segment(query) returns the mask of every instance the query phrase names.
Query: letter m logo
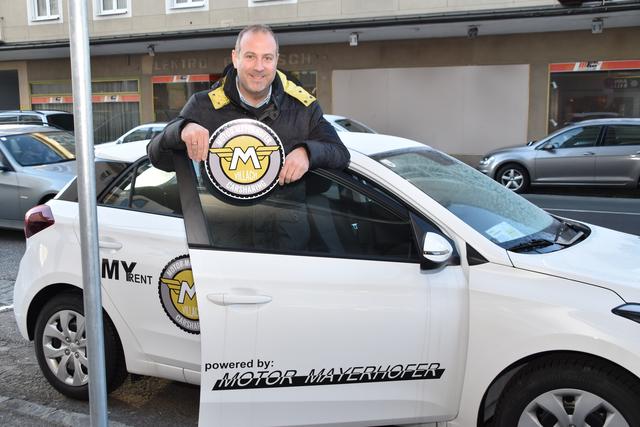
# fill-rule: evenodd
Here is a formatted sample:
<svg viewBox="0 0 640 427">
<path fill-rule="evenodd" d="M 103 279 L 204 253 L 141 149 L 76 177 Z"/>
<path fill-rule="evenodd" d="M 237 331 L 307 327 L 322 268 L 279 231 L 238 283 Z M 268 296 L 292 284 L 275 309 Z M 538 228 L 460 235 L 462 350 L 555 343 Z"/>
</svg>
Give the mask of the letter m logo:
<svg viewBox="0 0 640 427">
<path fill-rule="evenodd" d="M 257 169 L 261 169 L 261 167 L 256 151 L 255 147 L 248 147 L 246 151 L 243 151 L 241 147 L 234 147 L 233 154 L 230 166 L 230 170 L 236 170 L 239 160 L 246 164 L 250 158 L 254 168 Z"/>
</svg>

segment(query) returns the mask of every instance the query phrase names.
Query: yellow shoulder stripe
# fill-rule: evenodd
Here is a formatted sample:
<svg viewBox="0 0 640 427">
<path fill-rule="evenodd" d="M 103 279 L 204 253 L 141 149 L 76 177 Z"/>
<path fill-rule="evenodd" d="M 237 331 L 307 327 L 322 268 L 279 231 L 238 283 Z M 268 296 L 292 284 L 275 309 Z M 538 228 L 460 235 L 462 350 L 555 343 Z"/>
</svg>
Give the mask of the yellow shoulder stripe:
<svg viewBox="0 0 640 427">
<path fill-rule="evenodd" d="M 286 78 L 285 74 L 278 70 L 278 75 L 282 83 L 285 92 L 299 101 L 306 106 L 308 106 L 316 100 L 316 98 L 301 87 L 290 81 Z"/>
<path fill-rule="evenodd" d="M 224 92 L 224 87 L 225 79 L 224 77 L 219 86 L 215 89 L 209 92 L 208 95 L 211 101 L 213 106 L 216 110 L 221 108 L 230 103 L 229 99 Z"/>
</svg>

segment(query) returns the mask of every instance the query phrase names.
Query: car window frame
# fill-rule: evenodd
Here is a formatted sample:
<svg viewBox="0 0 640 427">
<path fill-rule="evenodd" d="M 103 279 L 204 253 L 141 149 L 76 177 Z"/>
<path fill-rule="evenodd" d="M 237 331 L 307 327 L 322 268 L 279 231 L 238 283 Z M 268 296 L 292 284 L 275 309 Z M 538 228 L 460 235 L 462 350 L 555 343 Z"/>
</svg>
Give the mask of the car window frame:
<svg viewBox="0 0 640 427">
<path fill-rule="evenodd" d="M 598 147 L 629 147 L 640 146 L 640 141 L 636 144 L 631 144 L 625 145 L 619 144 L 609 145 L 605 144 L 606 138 L 609 131 L 609 128 L 627 126 L 637 128 L 640 134 L 640 125 L 632 123 L 610 123 L 603 126 L 605 129 L 603 133 L 601 134 L 601 138 L 599 142 Z"/>
<path fill-rule="evenodd" d="M 154 168 L 148 156 L 145 156 L 132 163 L 126 168 L 120 172 L 118 176 L 111 181 L 96 197 L 96 202 L 98 207 L 112 208 L 153 215 L 158 215 L 179 218 L 184 218 L 184 214 L 169 213 L 151 212 L 139 209 L 132 208 L 132 200 L 135 193 L 136 185 L 137 173 L 135 173 L 142 164 L 147 163 Z M 103 203 L 103 199 L 109 194 L 114 187 L 119 186 L 122 182 L 122 178 L 127 175 L 132 175 L 131 184 L 132 191 L 128 195 L 128 206 L 117 206 Z M 178 180 L 177 195 L 182 204 L 182 197 L 180 193 L 180 187 L 179 180 L 176 172 L 176 179 Z"/>
<path fill-rule="evenodd" d="M 357 191 L 404 220 L 408 223 L 416 255 L 415 259 L 401 259 L 388 257 L 364 256 L 360 255 L 350 256 L 343 254 L 298 252 L 293 251 L 287 252 L 257 250 L 231 249 L 216 247 L 198 194 L 196 173 L 191 163 L 183 152 L 174 152 L 174 164 L 176 168 L 178 187 L 180 193 L 188 245 L 190 249 L 195 249 L 216 251 L 269 254 L 273 255 L 315 257 L 369 261 L 411 263 L 419 266 L 423 264 L 422 249 L 422 242 L 424 235 L 419 236 L 420 227 L 415 222 L 416 217 L 429 224 L 432 229 L 452 243 L 455 252 L 450 261 L 447 265 L 459 265 L 460 259 L 458 252 L 453 240 L 432 221 L 408 206 L 378 183 L 352 170 L 341 171 L 318 168 L 310 171 L 331 180 L 350 189 Z M 355 180 L 353 176 L 366 181 L 367 186 Z"/>
</svg>

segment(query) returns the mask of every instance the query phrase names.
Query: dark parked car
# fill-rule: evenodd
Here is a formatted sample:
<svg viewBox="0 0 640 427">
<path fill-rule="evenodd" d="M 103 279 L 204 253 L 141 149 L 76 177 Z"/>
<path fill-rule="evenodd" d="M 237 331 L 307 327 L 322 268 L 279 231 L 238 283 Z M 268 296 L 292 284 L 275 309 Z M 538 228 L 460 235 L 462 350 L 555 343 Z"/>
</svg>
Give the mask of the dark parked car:
<svg viewBox="0 0 640 427">
<path fill-rule="evenodd" d="M 45 202 L 55 196 L 62 187 L 76 175 L 75 142 L 73 133 L 50 127 L 21 125 L 0 125 L 0 228 L 9 228 L 22 229 L 25 212 L 32 207 Z"/>
<path fill-rule="evenodd" d="M 640 119 L 601 119 L 584 121 L 568 126 L 553 133 L 541 140 L 527 145 L 500 149 L 490 152 L 480 161 L 479 170 L 515 192 L 524 192 L 532 185 L 563 186 L 589 186 L 631 188 L 640 188 Z"/>
<path fill-rule="evenodd" d="M 65 130 L 72 131 L 74 130 L 74 121 L 73 114 L 68 112 L 60 111 L 32 110 L 16 110 L 12 111 L 0 111 L 0 124 L 22 124 L 50 126 Z"/>
</svg>

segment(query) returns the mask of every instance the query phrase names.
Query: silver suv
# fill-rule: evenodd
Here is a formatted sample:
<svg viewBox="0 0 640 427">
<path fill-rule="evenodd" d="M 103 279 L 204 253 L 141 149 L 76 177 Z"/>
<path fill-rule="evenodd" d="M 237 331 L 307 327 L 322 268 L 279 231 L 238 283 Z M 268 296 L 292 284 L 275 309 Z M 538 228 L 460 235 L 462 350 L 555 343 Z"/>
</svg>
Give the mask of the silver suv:
<svg viewBox="0 0 640 427">
<path fill-rule="evenodd" d="M 495 150 L 489 153 L 480 161 L 478 169 L 513 191 L 520 193 L 535 185 L 558 186 L 591 186 L 629 188 L 640 188 L 640 119 L 628 119 L 601 119 L 584 121 L 570 125 L 551 134 L 542 140 L 523 146 L 511 147 Z"/>
</svg>

